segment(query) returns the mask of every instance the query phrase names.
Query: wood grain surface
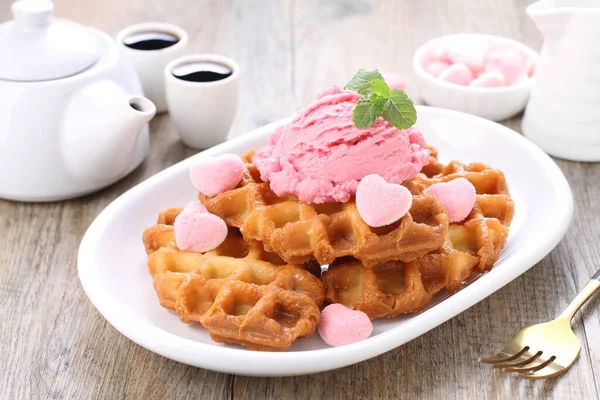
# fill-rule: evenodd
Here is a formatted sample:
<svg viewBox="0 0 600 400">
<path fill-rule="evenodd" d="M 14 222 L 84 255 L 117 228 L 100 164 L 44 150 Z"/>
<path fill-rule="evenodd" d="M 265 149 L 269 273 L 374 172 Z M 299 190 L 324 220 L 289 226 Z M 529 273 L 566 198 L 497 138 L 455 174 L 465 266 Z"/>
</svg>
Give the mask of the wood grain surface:
<svg viewBox="0 0 600 400">
<path fill-rule="evenodd" d="M 280 378 L 252 378 L 222 374 L 183 365 L 157 355 L 129 341 L 103 319 L 86 297 L 77 278 L 76 255 L 82 235 L 99 212 L 123 192 L 159 171 L 195 153 L 180 143 L 168 115 L 160 115 L 151 122 L 151 150 L 145 162 L 127 178 L 101 192 L 76 200 L 46 204 L 0 202 L 0 399 L 309 399 L 397 399 L 598 399 L 600 388 L 600 295 L 590 302 L 574 319 L 574 330 L 584 343 L 580 358 L 572 369 L 558 379 L 534 382 L 516 379 L 479 364 L 476 357 L 494 353 L 524 325 L 554 318 L 600 265 L 600 185 L 600 165 L 557 161 L 573 188 L 576 214 L 566 236 L 556 249 L 535 267 L 479 304 L 408 344 L 373 359 L 335 371 L 307 376 Z M 56 0 L 57 15 L 95 26 L 113 35 L 129 24 L 157 20 L 178 24 L 189 31 L 192 51 L 220 53 L 235 58 L 243 69 L 240 112 L 235 132 L 239 134 L 288 115 L 310 101 L 322 89 L 332 84 L 343 84 L 360 66 L 402 72 L 412 81 L 410 56 L 420 44 L 439 35 L 463 31 L 477 31 L 508 36 L 539 49 L 541 37 L 523 10 L 530 1 L 508 0 L 331 0 L 327 1 L 115 0 Z M 8 20 L 10 0 L 0 0 L 0 20 Z M 417 87 L 409 83 L 408 93 L 416 99 Z M 505 123 L 518 131 L 519 118 Z"/>
</svg>

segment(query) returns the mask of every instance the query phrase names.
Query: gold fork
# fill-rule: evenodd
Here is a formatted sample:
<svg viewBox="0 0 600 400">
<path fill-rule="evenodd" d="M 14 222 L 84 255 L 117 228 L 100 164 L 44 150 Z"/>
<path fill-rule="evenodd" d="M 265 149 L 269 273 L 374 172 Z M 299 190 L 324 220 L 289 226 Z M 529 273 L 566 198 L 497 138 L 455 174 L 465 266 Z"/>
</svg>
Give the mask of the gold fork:
<svg viewBox="0 0 600 400">
<path fill-rule="evenodd" d="M 531 379 L 540 379 L 554 377 L 564 372 L 571 367 L 579 355 L 581 348 L 581 343 L 572 330 L 570 324 L 574 315 L 581 307 L 600 287 L 600 269 L 577 295 L 560 316 L 549 322 L 525 327 L 497 354 L 490 358 L 480 358 L 479 362 L 491 364 L 495 368 L 499 368 L 507 372 L 515 372 L 520 377 Z"/>
</svg>

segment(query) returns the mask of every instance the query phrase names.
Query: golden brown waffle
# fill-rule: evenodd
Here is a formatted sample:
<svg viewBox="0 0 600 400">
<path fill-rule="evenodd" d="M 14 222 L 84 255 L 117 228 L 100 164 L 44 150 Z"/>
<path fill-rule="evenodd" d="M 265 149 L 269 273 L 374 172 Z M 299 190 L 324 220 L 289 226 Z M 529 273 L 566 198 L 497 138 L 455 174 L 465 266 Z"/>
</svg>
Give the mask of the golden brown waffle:
<svg viewBox="0 0 600 400">
<path fill-rule="evenodd" d="M 353 256 L 369 267 L 390 260 L 409 261 L 440 247 L 443 243 L 447 232 L 448 219 L 440 203 L 432 197 L 418 193 L 414 195 L 411 210 L 396 223 L 380 228 L 369 227 L 359 216 L 354 200 L 344 203 L 308 204 L 301 202 L 294 196 L 278 197 L 271 190 L 268 183 L 262 181 L 257 170 L 251 162 L 254 153 L 248 153 L 244 158 L 246 166 L 244 175 L 238 187 L 211 198 L 200 194 L 199 198 L 209 211 L 223 218 L 228 225 L 239 228 L 246 240 L 263 242 L 266 251 L 275 252 L 290 264 L 303 264 L 314 259 L 321 265 L 328 264 L 340 257 Z"/>
<path fill-rule="evenodd" d="M 506 231 L 507 236 L 508 228 L 514 215 L 514 205 L 503 172 L 481 163 L 464 164 L 455 160 L 445 166 L 437 160 L 437 150 L 431 146 L 427 146 L 431 153 L 430 162 L 412 182 L 419 192 L 436 183 L 450 181 L 461 177 L 467 179 L 474 185 L 477 194 L 475 207 L 469 216 L 463 222 L 450 224 L 448 234 L 455 246 L 471 246 L 470 253 L 472 253 L 475 249 L 480 258 L 477 269 L 481 271 L 491 268 L 499 256 L 505 242 L 499 244 L 494 239 L 488 240 L 489 236 L 502 229 Z M 504 228 L 499 228 L 493 220 L 497 219 Z M 479 237 L 483 238 L 484 243 L 478 242 Z"/>
<path fill-rule="evenodd" d="M 176 248 L 172 223 L 181 209 L 175 208 L 161 211 L 157 224 L 150 227 L 143 233 L 143 242 L 149 255 L 148 266 L 154 281 L 154 286 L 162 306 L 176 312 L 184 323 L 199 322 L 209 331 L 214 341 L 239 344 L 255 350 L 279 350 L 288 348 L 296 338 L 312 335 L 319 320 L 319 308 L 324 299 L 323 286 L 319 279 L 303 268 L 287 265 L 275 254 L 266 253 L 259 242 L 246 242 L 236 228 L 231 228 L 225 242 L 216 249 L 205 254 L 182 251 Z"/>
<path fill-rule="evenodd" d="M 514 205 L 510 195 L 502 172 L 478 163 L 466 165 L 452 161 L 448 166 L 438 169 L 439 173 L 428 176 L 424 173 L 413 179 L 414 188 L 408 186 L 412 191 L 416 188 L 418 192 L 437 182 L 444 182 L 461 177 L 468 179 L 476 188 L 477 195 L 475 207 L 465 221 L 450 224 L 446 240 L 441 248 L 407 263 L 395 261 L 380 264 L 371 268 L 366 268 L 361 262 L 354 260 L 340 260 L 332 264 L 322 277 L 326 287 L 326 297 L 328 301 L 343 304 L 351 308 L 360 310 L 366 313 L 372 318 L 388 318 L 424 308 L 436 293 L 445 288 L 451 293 L 457 290 L 463 282 L 469 278 L 474 271 L 482 272 L 492 267 L 504 247 L 514 212 Z"/>
<path fill-rule="evenodd" d="M 430 145 L 425 146 L 430 152 L 430 156 L 428 164 L 424 166 L 420 172 L 428 176 L 432 176 L 441 173 L 441 172 L 445 166 L 438 161 L 438 149 Z"/>
</svg>

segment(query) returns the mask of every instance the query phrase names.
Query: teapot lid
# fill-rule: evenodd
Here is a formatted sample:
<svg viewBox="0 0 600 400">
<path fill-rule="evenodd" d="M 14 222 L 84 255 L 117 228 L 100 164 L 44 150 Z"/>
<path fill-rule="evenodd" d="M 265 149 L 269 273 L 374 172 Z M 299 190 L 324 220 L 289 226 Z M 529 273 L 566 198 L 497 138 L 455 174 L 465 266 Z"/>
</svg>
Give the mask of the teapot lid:
<svg viewBox="0 0 600 400">
<path fill-rule="evenodd" d="M 14 20 L 0 25 L 0 80 L 23 81 L 41 81 L 62 78 L 74 75 L 93 65 L 98 59 L 98 51 L 93 37 L 89 29 L 85 26 L 74 22 L 53 17 L 53 2 L 49 0 L 17 0 L 12 6 Z"/>
</svg>

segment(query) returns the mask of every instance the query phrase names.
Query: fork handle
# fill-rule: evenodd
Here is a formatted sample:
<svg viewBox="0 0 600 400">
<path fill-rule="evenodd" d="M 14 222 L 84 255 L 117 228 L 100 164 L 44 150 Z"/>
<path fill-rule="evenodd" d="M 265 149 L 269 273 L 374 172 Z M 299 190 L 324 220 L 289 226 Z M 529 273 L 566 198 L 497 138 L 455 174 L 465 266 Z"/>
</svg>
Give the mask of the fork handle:
<svg viewBox="0 0 600 400">
<path fill-rule="evenodd" d="M 564 318 L 570 321 L 573 317 L 576 312 L 583 306 L 600 287 L 600 270 L 598 270 L 593 276 L 592 278 L 577 295 L 573 301 L 569 304 L 565 310 L 558 318 Z"/>
</svg>

